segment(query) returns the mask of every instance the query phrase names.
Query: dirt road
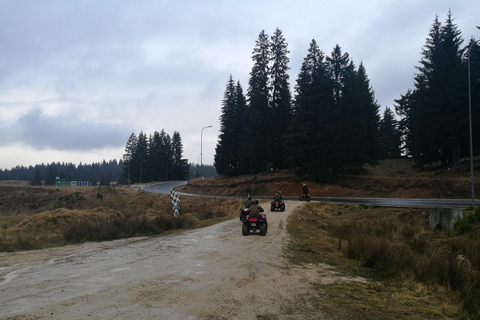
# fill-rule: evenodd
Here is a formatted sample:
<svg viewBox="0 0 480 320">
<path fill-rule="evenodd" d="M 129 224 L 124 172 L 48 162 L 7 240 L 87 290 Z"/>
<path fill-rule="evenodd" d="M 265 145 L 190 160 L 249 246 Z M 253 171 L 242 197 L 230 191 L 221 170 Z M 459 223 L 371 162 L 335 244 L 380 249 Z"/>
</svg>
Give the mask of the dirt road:
<svg viewBox="0 0 480 320">
<path fill-rule="evenodd" d="M 286 212 L 268 213 L 269 228 L 266 236 L 254 235 L 242 236 L 240 221 L 236 219 L 205 228 L 162 237 L 130 239 L 98 243 L 90 243 L 51 249 L 10 253 L 0 253 L 0 319 L 238 319 L 329 319 L 310 304 L 310 299 L 315 294 L 310 283 L 328 281 L 328 269 L 319 272 L 319 267 L 297 267 L 289 265 L 283 258 L 283 247 L 286 242 L 286 217 L 301 203 L 297 201 L 286 201 Z M 265 209 L 269 204 L 262 204 Z"/>
</svg>

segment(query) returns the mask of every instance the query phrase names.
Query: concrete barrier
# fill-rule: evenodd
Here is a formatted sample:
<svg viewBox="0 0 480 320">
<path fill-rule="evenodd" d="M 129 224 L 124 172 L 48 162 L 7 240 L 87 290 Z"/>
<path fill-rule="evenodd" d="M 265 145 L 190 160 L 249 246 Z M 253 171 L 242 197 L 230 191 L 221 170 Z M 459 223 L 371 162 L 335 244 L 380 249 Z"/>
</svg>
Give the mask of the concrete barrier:
<svg viewBox="0 0 480 320">
<path fill-rule="evenodd" d="M 444 231 L 448 231 L 452 229 L 456 220 L 463 218 L 463 209 L 459 208 L 440 208 L 436 207 L 430 209 L 429 218 L 429 224 L 431 229 L 434 230 Z"/>
</svg>

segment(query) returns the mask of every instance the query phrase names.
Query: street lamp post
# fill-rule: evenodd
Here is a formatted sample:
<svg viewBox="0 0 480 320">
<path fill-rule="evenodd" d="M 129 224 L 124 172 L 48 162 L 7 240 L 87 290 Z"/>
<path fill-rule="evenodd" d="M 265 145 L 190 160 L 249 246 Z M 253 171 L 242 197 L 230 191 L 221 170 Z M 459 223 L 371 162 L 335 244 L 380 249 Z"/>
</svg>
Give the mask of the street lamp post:
<svg viewBox="0 0 480 320">
<path fill-rule="evenodd" d="M 203 167 L 203 157 L 202 142 L 203 130 L 207 128 L 211 128 L 212 127 L 211 125 L 203 128 L 202 127 L 201 134 L 201 154 L 200 152 L 201 168 L 200 178 L 201 186 L 201 197 L 203 194 L 202 189 L 202 185 Z"/>
<path fill-rule="evenodd" d="M 473 145 L 472 122 L 472 117 L 471 94 L 471 84 L 470 65 L 470 61 L 471 49 L 474 45 L 479 43 L 476 41 L 469 46 L 468 53 L 468 74 L 469 108 L 469 124 L 470 146 L 470 155 L 471 187 L 471 191 L 472 207 L 475 207 L 474 183 L 474 177 L 473 156 Z"/>
</svg>

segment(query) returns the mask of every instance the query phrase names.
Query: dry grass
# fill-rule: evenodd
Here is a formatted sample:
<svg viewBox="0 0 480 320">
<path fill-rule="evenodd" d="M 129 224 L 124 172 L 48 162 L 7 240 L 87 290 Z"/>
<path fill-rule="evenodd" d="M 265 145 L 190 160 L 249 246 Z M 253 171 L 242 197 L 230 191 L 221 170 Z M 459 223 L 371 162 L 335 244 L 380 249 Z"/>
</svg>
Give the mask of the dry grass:
<svg viewBox="0 0 480 320">
<path fill-rule="evenodd" d="M 135 192 L 122 187 L 82 188 L 31 187 L 13 186 L 0 186 L 0 251 L 31 249 L 77 242 L 109 240 L 127 237 L 159 234 L 172 230 L 193 228 L 203 226 L 235 216 L 241 206 L 241 200 L 228 199 L 181 197 L 180 218 L 174 218 L 170 195 L 160 195 L 144 192 Z"/>
<path fill-rule="evenodd" d="M 324 263 L 335 266 L 340 274 L 352 276 L 362 276 L 368 279 L 365 283 L 340 281 L 327 285 L 317 284 L 318 291 L 328 299 L 320 307 L 332 314 L 343 313 L 342 319 L 454 319 L 458 318 L 471 319 L 479 319 L 480 307 L 480 253 L 477 249 L 480 245 L 479 226 L 475 225 L 471 233 L 462 234 L 433 232 L 428 227 L 428 209 L 398 209 L 376 208 L 361 206 L 341 206 L 324 203 L 311 203 L 290 217 L 287 228 L 292 237 L 288 249 L 288 257 L 294 263 Z M 348 303 L 348 308 L 340 308 Z"/>
</svg>

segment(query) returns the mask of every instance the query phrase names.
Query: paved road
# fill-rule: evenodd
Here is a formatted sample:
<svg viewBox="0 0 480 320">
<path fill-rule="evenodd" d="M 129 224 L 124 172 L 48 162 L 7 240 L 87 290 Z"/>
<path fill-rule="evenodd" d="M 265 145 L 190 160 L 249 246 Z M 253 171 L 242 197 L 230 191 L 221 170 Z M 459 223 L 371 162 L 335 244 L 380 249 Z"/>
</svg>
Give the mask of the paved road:
<svg viewBox="0 0 480 320">
<path fill-rule="evenodd" d="M 314 198 L 310 198 L 315 201 L 322 201 L 331 202 L 339 204 L 363 204 L 373 206 L 398 207 L 469 207 L 471 204 L 471 200 L 463 199 L 422 199 L 400 198 L 346 198 L 336 197 Z"/>
<path fill-rule="evenodd" d="M 362 204 L 372 206 L 397 207 L 448 207 L 452 208 L 461 207 L 465 208 L 471 206 L 471 199 L 422 199 L 400 198 L 359 198 L 337 197 L 312 197 L 311 201 L 321 201 L 339 204 L 350 204 L 348 205 Z M 185 185 L 188 181 L 177 181 L 173 182 L 169 182 L 147 186 L 142 189 L 151 192 L 166 194 L 170 193 L 171 189 L 181 185 Z M 298 197 L 284 197 L 285 200 L 298 200 Z M 259 199 L 271 199 L 271 197 L 255 197 Z M 189 195 L 184 193 L 178 192 L 182 195 Z M 198 195 L 192 195 L 193 196 L 200 196 Z"/>
<path fill-rule="evenodd" d="M 146 186 L 142 188 L 145 191 L 156 193 L 165 194 L 169 194 L 171 189 L 176 187 L 179 186 L 187 184 L 187 181 L 170 181 L 168 182 L 151 185 Z"/>
</svg>

